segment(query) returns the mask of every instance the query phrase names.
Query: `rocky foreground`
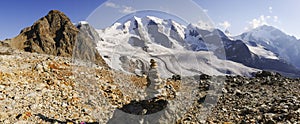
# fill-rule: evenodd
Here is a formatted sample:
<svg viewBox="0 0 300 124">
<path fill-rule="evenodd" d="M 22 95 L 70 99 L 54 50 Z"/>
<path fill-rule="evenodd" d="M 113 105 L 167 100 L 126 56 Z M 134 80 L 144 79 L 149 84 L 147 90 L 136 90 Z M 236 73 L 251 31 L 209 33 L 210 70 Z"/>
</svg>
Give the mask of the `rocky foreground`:
<svg viewBox="0 0 300 124">
<path fill-rule="evenodd" d="M 300 90 L 299 92 L 300 84 L 300 79 L 291 79 L 283 77 L 278 74 L 263 71 L 262 73 L 257 73 L 255 77 L 251 78 L 247 77 L 235 76 L 227 76 L 224 86 L 222 90 L 223 94 L 219 97 L 217 106 L 214 107 L 209 118 L 207 120 L 214 123 L 226 122 L 241 123 L 266 123 L 270 124 L 281 123 L 300 123 Z"/>
<path fill-rule="evenodd" d="M 5 47 L 1 47 L 0 54 L 0 123 L 107 123 L 115 118 L 114 114 L 117 109 L 124 110 L 129 104 L 136 104 L 135 100 L 140 99 L 139 92 L 135 87 L 145 87 L 147 83 L 146 78 L 123 74 L 98 66 L 88 67 L 74 64 L 71 58 L 60 57 L 42 54 L 22 52 Z M 292 79 L 283 77 L 276 73 L 262 72 L 251 78 L 238 76 L 214 77 L 203 75 L 196 78 L 199 85 L 197 93 L 195 96 L 195 101 L 188 111 L 176 120 L 176 123 L 271 123 L 300 123 L 300 79 Z M 210 111 L 206 110 L 207 118 L 200 118 L 204 107 L 212 106 Z M 92 77 L 97 80 L 91 80 L 90 84 L 83 84 L 77 83 L 84 80 L 88 80 Z M 150 102 L 145 104 L 147 108 L 154 105 Z M 121 79 L 126 85 L 118 83 Z M 175 90 L 180 91 L 180 84 Z M 218 87 L 214 84 L 224 84 Z M 209 92 L 214 91 L 215 95 Z M 81 75 L 85 75 L 84 79 Z M 161 103 L 153 103 L 159 105 Z"/>
<path fill-rule="evenodd" d="M 100 67 L 91 68 L 76 66 L 73 64 L 71 58 L 67 58 L 48 55 L 15 51 L 9 48 L 0 47 L 0 123 L 51 123 L 84 122 L 97 122 L 97 116 L 92 116 L 92 114 L 98 113 L 93 110 L 100 110 L 94 108 L 100 106 L 101 114 L 111 113 L 115 109 L 119 106 L 128 101 L 116 87 L 112 80 L 112 73 Z M 77 76 L 76 70 L 88 70 L 80 72 L 92 72 L 91 76 L 96 77 L 95 85 L 91 85 L 94 89 L 98 89 L 98 91 L 93 92 L 104 99 L 104 101 L 85 101 L 83 97 L 88 92 L 93 90 L 86 86 L 76 84 L 76 80 L 78 81 L 81 79 Z M 105 101 L 106 96 L 109 100 Z M 108 120 L 109 114 L 106 115 Z"/>
</svg>

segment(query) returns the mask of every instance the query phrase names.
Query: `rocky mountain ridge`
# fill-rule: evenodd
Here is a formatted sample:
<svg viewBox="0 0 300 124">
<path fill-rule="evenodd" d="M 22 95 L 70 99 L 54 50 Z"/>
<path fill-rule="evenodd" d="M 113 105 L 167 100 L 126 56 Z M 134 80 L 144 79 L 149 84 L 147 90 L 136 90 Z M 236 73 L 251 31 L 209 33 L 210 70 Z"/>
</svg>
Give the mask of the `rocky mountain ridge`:
<svg viewBox="0 0 300 124">
<path fill-rule="evenodd" d="M 204 73 L 212 75 L 221 75 L 228 74 L 245 75 L 250 76 L 250 73 L 257 71 L 256 69 L 248 67 L 236 62 L 226 60 L 226 54 L 222 45 L 222 42 L 218 35 L 214 35 L 219 31 L 210 32 L 205 30 L 199 33 L 198 30 L 193 30 L 193 26 L 186 27 L 172 20 L 166 20 L 151 16 L 147 16 L 143 18 L 133 17 L 122 23 L 116 23 L 113 25 L 104 29 L 97 30 L 102 39 L 97 42 L 97 47 L 100 53 L 109 57 L 105 58 L 105 60 L 109 65 L 113 69 L 131 73 L 142 72 L 147 65 L 149 59 L 158 59 L 158 64 L 162 67 L 158 69 L 164 73 L 161 77 L 169 77 L 173 74 L 180 74 L 186 76 L 200 73 Z M 133 65 L 128 68 L 129 63 Z M 199 34 L 203 32 L 207 34 Z"/>
<path fill-rule="evenodd" d="M 121 23 L 118 22 L 107 28 L 99 30 L 98 31 L 102 40 L 98 42 L 98 49 L 107 49 L 107 50 L 99 50 L 104 54 L 112 55 L 117 57 L 126 55 L 118 55 L 118 48 L 114 48 L 115 45 L 125 50 L 119 54 L 121 54 L 127 51 L 132 51 L 134 49 L 140 53 L 151 54 L 167 53 L 164 51 L 169 51 L 175 55 L 177 59 L 181 59 L 176 55 L 179 55 L 178 51 L 182 51 L 197 56 L 197 53 L 204 53 L 213 52 L 212 58 L 216 57 L 220 60 L 226 60 L 244 65 L 244 66 L 261 70 L 266 70 L 275 71 L 290 77 L 299 77 L 300 72 L 292 62 L 280 57 L 275 53 L 265 48 L 258 46 L 250 46 L 247 40 L 236 39 L 228 37 L 220 30 L 216 29 L 206 30 L 201 28 L 196 25 L 190 24 L 186 26 L 180 24 L 173 20 L 160 19 L 160 18 L 152 16 L 138 17 L 134 16 Z M 247 75 L 246 72 L 240 72 L 231 68 L 231 64 L 226 63 L 228 68 L 206 67 L 210 70 L 215 70 L 213 74 L 242 74 Z M 205 71 L 202 69 L 195 69 L 198 71 L 205 73 L 210 73 Z M 117 50 L 113 52 L 109 52 L 108 48 Z M 136 57 L 140 60 L 145 59 L 144 57 Z M 196 59 L 201 57 L 188 58 L 196 60 Z M 128 55 L 130 60 L 133 55 Z M 109 63 L 113 63 L 109 60 L 105 59 Z M 114 66 L 115 69 L 121 69 L 116 66 Z M 139 49 L 143 49 L 145 51 L 139 51 Z M 205 66 L 205 64 L 200 64 L 200 66 Z M 234 68 L 244 68 L 239 66 Z M 204 60 L 197 60 L 200 62 Z M 114 63 L 120 63 L 119 61 Z"/>
<path fill-rule="evenodd" d="M 239 39 L 244 41 L 246 45 L 253 48 L 257 47 L 256 48 L 260 47 L 264 50 L 270 51 L 273 55 L 281 59 L 282 59 L 298 68 L 300 67 L 299 64 L 299 53 L 300 49 L 299 47 L 300 41 L 293 36 L 291 36 L 276 28 L 272 26 L 264 25 L 262 26 L 247 32 L 235 37 L 235 39 Z M 255 52 L 254 49 L 253 52 Z"/>
<path fill-rule="evenodd" d="M 77 32 L 78 34 L 78 29 L 74 26 L 70 20 L 65 14 L 61 12 L 56 10 L 52 10 L 44 17 L 43 17 L 37 21 L 31 26 L 23 29 L 18 36 L 6 41 L 3 42 L 7 43 L 10 46 L 14 48 L 23 50 L 29 52 L 35 52 L 45 54 L 55 55 L 62 56 L 66 56 L 70 57 L 71 56 L 73 51 L 73 47 L 75 43 Z"/>
<path fill-rule="evenodd" d="M 93 37 L 87 33 L 92 29 L 87 25 L 81 25 L 81 24 L 76 27 L 67 16 L 63 13 L 57 10 L 51 10 L 48 14 L 37 21 L 31 26 L 23 29 L 18 36 L 14 37 L 14 38 L 3 41 L 2 44 L 13 48 L 28 52 L 33 52 L 42 54 L 46 54 L 58 56 L 68 57 L 72 57 L 77 60 L 79 59 L 83 61 L 87 59 L 94 64 L 103 65 L 101 66 L 108 67 L 107 65 L 99 53 L 95 48 L 96 46 Z"/>
</svg>

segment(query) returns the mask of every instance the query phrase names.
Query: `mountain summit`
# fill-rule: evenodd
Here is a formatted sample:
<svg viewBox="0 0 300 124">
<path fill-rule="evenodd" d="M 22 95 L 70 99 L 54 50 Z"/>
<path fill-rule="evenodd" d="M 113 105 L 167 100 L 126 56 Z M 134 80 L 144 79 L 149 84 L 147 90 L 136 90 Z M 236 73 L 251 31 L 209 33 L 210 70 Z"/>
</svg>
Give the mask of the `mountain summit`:
<svg viewBox="0 0 300 124">
<path fill-rule="evenodd" d="M 161 63 L 175 60 L 166 60 L 166 56 L 175 56 L 176 59 L 182 59 L 181 63 L 196 63 L 203 67 L 208 63 L 200 63 L 206 60 L 212 61 L 214 66 L 208 64 L 206 68 L 192 67 L 186 71 L 191 73 L 191 70 L 197 70 L 192 73 L 199 72 L 210 74 L 240 74 L 247 75 L 255 69 L 269 70 L 279 72 L 285 75 L 292 76 L 299 75 L 300 71 L 287 59 L 280 55 L 294 55 L 289 52 L 285 54 L 281 47 L 286 46 L 283 44 L 276 46 L 277 42 L 274 39 L 278 40 L 278 43 L 283 43 L 281 39 L 292 39 L 273 27 L 269 26 L 264 26 L 255 30 L 257 30 L 236 38 L 229 37 L 220 30 L 216 29 L 208 30 L 202 28 L 194 24 L 182 25 L 173 20 L 160 18 L 152 16 L 146 16 L 141 18 L 133 16 L 133 17 L 122 23 L 116 23 L 111 26 L 101 30 L 98 30 L 100 37 L 104 40 L 98 41 L 97 46 L 98 50 L 102 53 L 110 56 L 114 56 L 115 60 L 106 59 L 106 63 L 115 63 L 110 67 L 120 70 L 124 70 L 123 63 L 126 63 L 125 60 L 133 61 L 137 61 L 145 63 L 147 59 L 158 58 L 163 61 Z M 224 62 L 221 64 L 228 64 L 225 69 L 221 66 L 217 67 L 217 61 Z M 274 47 L 279 49 L 283 52 L 275 52 L 271 47 Z M 179 69 L 166 68 L 170 70 L 170 74 Z M 269 47 L 262 43 L 270 43 L 270 47 Z M 261 36 L 258 34 L 262 34 L 261 39 L 253 40 Z M 139 56 L 133 56 L 137 53 L 142 54 Z M 185 58 L 190 55 L 193 55 L 192 58 Z M 205 71 L 209 68 L 211 68 L 209 72 Z M 186 65 L 181 67 L 186 69 Z M 275 42 L 272 46 L 271 42 Z M 133 51 L 130 53 L 127 51 Z M 121 57 L 119 59 L 115 57 Z M 167 63 L 172 65 L 173 63 Z"/>
<path fill-rule="evenodd" d="M 134 16 L 123 23 L 116 23 L 111 26 L 101 30 L 97 30 L 102 40 L 97 40 L 97 47 L 99 52 L 106 56 L 105 60 L 109 65 L 113 69 L 136 74 L 141 75 L 145 72 L 147 72 L 149 66 L 148 61 L 152 59 L 156 60 L 160 68 L 158 68 L 161 73 L 161 78 L 166 78 L 170 77 L 174 74 L 184 76 L 196 75 L 200 73 L 215 75 L 233 74 L 240 75 L 246 75 L 250 76 L 252 72 L 258 71 L 256 69 L 247 67 L 239 63 L 223 59 L 226 55 L 223 45 L 222 37 L 227 38 L 221 31 L 217 30 L 208 31 L 191 24 L 186 26 L 179 23 L 173 20 L 165 19 L 153 16 L 138 17 Z"/>
<path fill-rule="evenodd" d="M 78 33 L 78 29 L 74 26 L 68 17 L 63 13 L 57 10 L 52 10 L 44 17 L 43 17 L 34 23 L 33 25 L 22 30 L 19 35 L 11 39 L 4 41 L 5 42 L 9 44 L 9 46 L 29 52 L 34 52 L 53 55 L 64 56 L 71 56 L 73 51 L 73 47 L 75 42 L 77 33 Z"/>
<path fill-rule="evenodd" d="M 299 54 L 300 49 L 299 44 L 300 46 L 300 41 L 298 40 L 293 36 L 288 35 L 280 30 L 272 26 L 263 25 L 248 32 L 246 32 L 236 37 L 237 39 L 241 39 L 242 40 L 252 48 L 259 47 L 263 48 L 263 50 L 267 51 L 277 56 L 281 59 L 283 59 L 297 67 L 300 68 L 300 63 L 299 65 L 300 57 L 299 59 L 300 52 Z"/>
<path fill-rule="evenodd" d="M 22 50 L 28 52 L 34 52 L 44 54 L 54 55 L 55 56 L 72 57 L 76 59 L 80 59 L 84 61 L 89 61 L 95 64 L 100 65 L 104 67 L 108 67 L 95 47 L 96 45 L 95 41 L 101 39 L 98 37 L 91 37 L 91 32 L 97 32 L 87 23 L 81 23 L 76 26 L 72 23 L 70 19 L 63 13 L 57 10 L 52 10 L 44 17 L 43 17 L 34 23 L 33 25 L 22 30 L 19 35 L 11 39 L 5 40 L 2 44 L 9 46 L 13 48 Z"/>
</svg>

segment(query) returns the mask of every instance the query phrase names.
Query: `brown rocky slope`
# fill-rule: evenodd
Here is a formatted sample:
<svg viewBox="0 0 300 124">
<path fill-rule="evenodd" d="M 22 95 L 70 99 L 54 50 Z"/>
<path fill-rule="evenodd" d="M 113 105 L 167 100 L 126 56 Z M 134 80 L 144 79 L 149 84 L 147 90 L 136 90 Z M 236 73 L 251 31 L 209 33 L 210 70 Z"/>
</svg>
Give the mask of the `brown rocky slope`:
<svg viewBox="0 0 300 124">
<path fill-rule="evenodd" d="M 28 52 L 34 52 L 42 54 L 46 54 L 58 56 L 69 57 L 74 57 L 73 54 L 76 55 L 76 58 L 85 59 L 87 58 L 96 64 L 108 67 L 105 62 L 95 48 L 95 44 L 89 37 L 84 29 L 77 28 L 65 14 L 57 10 L 52 10 L 44 17 L 43 17 L 34 23 L 33 25 L 22 30 L 19 35 L 11 39 L 6 40 L 1 43 L 3 47 L 3 45 Z M 77 44 L 77 46 L 74 52 L 74 48 Z M 84 49 L 80 48 L 84 45 Z"/>
<path fill-rule="evenodd" d="M 121 108 L 133 100 L 139 99 L 139 87 L 145 84 L 146 79 L 111 71 L 98 66 L 92 68 L 73 64 L 70 58 L 42 54 L 12 51 L 8 48 L 0 48 L 0 123 L 78 123 L 82 122 L 99 123 L 105 123 L 115 118 L 113 114 L 117 108 Z M 234 123 L 267 123 L 271 124 L 278 123 L 300 123 L 300 95 L 299 91 L 300 83 L 300 79 L 291 79 L 272 74 L 263 74 L 252 78 L 237 76 L 215 77 L 199 78 L 198 82 L 199 88 L 198 95 L 192 95 L 196 100 L 187 112 L 176 122 L 179 123 Z M 199 116 L 203 115 L 201 108 L 215 104 L 205 100 L 213 98 L 216 98 L 217 105 L 214 106 L 206 119 L 199 119 Z M 223 88 L 219 89 L 214 88 L 214 84 L 223 83 Z M 80 76 L 86 76 L 81 78 L 90 82 L 81 84 Z M 214 94 L 209 94 L 210 90 L 214 90 L 220 95 Z M 215 81 L 215 78 L 225 78 L 221 82 Z"/>
<path fill-rule="evenodd" d="M 61 12 L 56 10 L 52 10 L 44 17 L 43 17 L 37 21 L 31 26 L 24 29 L 23 29 L 19 35 L 9 40 L 8 40 L 4 42 L 8 43 L 11 47 L 23 50 L 29 52 L 33 52 L 62 56 L 71 56 L 73 51 L 73 47 L 75 43 L 76 38 L 78 31 L 79 30 L 75 27 L 67 16 Z"/>
</svg>

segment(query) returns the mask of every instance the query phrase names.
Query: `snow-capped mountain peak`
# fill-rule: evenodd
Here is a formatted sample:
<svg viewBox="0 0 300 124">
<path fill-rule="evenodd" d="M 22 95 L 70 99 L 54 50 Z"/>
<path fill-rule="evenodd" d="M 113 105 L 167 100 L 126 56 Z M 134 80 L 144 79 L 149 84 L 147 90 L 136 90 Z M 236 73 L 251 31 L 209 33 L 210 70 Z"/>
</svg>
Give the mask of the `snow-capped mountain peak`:
<svg viewBox="0 0 300 124">
<path fill-rule="evenodd" d="M 166 21 L 162 19 L 154 16 L 146 16 L 145 20 L 146 18 L 148 22 L 148 25 L 150 21 L 152 21 L 156 23 L 157 24 L 163 24 L 164 21 Z"/>
<path fill-rule="evenodd" d="M 139 17 L 137 16 L 127 17 L 127 20 L 116 23 L 106 29 L 98 30 L 99 35 L 103 40 L 98 42 L 98 48 L 100 52 L 107 56 L 112 56 L 105 59 L 110 66 L 118 70 L 127 71 L 128 72 L 127 64 L 134 62 L 141 64 L 137 67 L 141 72 L 141 67 L 144 67 L 148 60 L 153 59 L 159 59 L 159 64 L 163 66 L 161 71 L 166 71 L 165 76 L 171 74 L 177 74 L 183 72 L 187 75 L 196 74 L 200 72 L 210 74 L 237 74 L 248 75 L 256 69 L 252 68 L 275 70 L 281 72 L 297 74 L 298 72 L 293 65 L 289 64 L 291 56 L 287 55 L 295 55 L 296 51 L 287 51 L 276 45 L 284 46 L 282 39 L 293 39 L 274 27 L 267 26 L 263 26 L 236 37 L 236 41 L 232 37 L 228 37 L 225 33 L 218 29 L 207 30 L 196 24 L 189 24 L 186 26 L 179 23 L 175 20 L 158 18 L 154 16 L 145 16 Z M 183 70 L 177 69 L 178 63 L 175 62 L 180 59 L 180 63 L 184 63 Z M 201 63 L 201 68 L 188 66 L 192 63 Z M 207 60 L 220 63 L 209 63 Z M 223 67 L 222 64 L 228 64 L 229 66 Z M 281 35 L 278 37 L 274 36 Z"/>
<path fill-rule="evenodd" d="M 268 40 L 266 41 L 274 40 L 278 38 L 285 37 L 287 37 L 285 33 L 284 33 L 278 29 L 272 26 L 265 25 L 258 27 L 254 29 L 244 33 L 241 36 L 240 34 L 241 38 L 248 38 L 252 37 L 260 40 Z"/>
<path fill-rule="evenodd" d="M 271 55 L 280 57 L 278 58 L 281 59 L 285 60 L 290 63 L 291 63 L 297 67 L 300 68 L 300 63 L 299 65 L 300 57 L 300 46 L 300 42 L 293 36 L 288 35 L 279 29 L 276 28 L 272 26 L 264 25 L 244 33 L 234 38 L 243 40 L 244 42 L 250 46 L 255 47 L 257 46 L 261 48 L 269 53 L 274 53 Z"/>
<path fill-rule="evenodd" d="M 107 56 L 112 56 L 105 59 L 110 66 L 118 70 L 128 71 L 126 63 L 137 62 L 140 64 L 137 70 L 144 70 L 140 67 L 148 62 L 151 59 L 156 59 L 161 67 L 161 71 L 167 72 L 162 76 L 167 78 L 170 74 L 193 75 L 200 72 L 210 74 L 216 74 L 216 75 L 229 73 L 234 74 L 250 75 L 255 69 L 247 67 L 241 64 L 226 60 L 220 59 L 215 55 L 213 51 L 209 51 L 208 47 L 214 50 L 219 49 L 215 42 L 212 41 L 220 35 L 218 30 L 212 32 L 202 29 L 199 27 L 192 24 L 188 26 L 179 23 L 175 20 L 158 18 L 154 16 L 147 16 L 141 17 L 133 16 L 121 23 L 117 23 L 110 27 L 98 31 L 100 36 L 105 40 L 98 42 L 99 52 Z M 211 62 L 217 62 L 220 64 L 212 64 L 207 61 L 213 59 Z M 197 66 L 200 61 L 201 66 Z M 203 41 L 208 38 L 207 42 Z M 226 64 L 230 65 L 227 68 Z"/>
</svg>

